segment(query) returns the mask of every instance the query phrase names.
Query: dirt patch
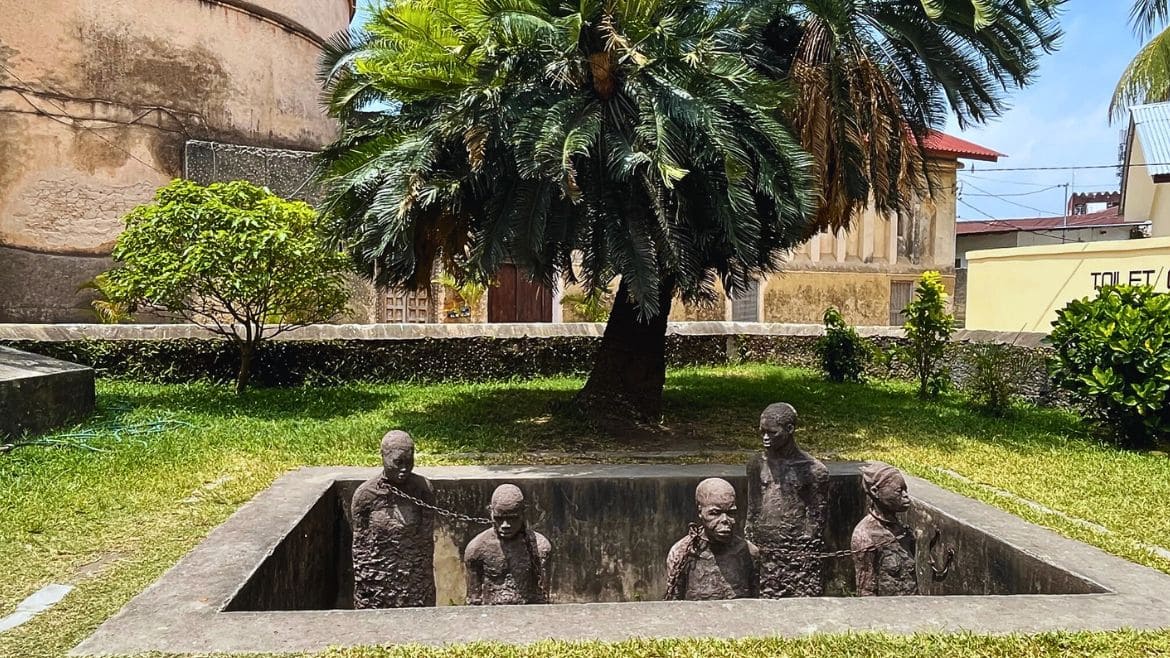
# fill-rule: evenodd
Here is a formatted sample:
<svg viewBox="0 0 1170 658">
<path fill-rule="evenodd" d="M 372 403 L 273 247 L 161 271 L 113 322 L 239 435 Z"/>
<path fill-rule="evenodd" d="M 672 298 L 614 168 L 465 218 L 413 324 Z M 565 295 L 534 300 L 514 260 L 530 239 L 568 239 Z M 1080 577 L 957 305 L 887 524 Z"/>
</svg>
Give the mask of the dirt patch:
<svg viewBox="0 0 1170 658">
<path fill-rule="evenodd" d="M 101 554 L 95 559 L 77 568 L 71 581 L 75 584 L 81 581 L 95 577 L 106 571 L 106 570 L 125 556 L 121 552 L 113 551 Z"/>
</svg>

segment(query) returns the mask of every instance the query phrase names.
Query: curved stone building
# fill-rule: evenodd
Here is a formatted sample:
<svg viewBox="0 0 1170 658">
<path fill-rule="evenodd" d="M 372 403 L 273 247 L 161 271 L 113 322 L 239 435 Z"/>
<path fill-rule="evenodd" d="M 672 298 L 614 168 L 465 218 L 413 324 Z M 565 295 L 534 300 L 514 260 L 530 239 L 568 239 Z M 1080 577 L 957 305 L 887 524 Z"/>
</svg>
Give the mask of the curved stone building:
<svg viewBox="0 0 1170 658">
<path fill-rule="evenodd" d="M 304 152 L 317 149 L 334 137 L 336 126 L 320 109 L 315 74 L 320 47 L 328 36 L 347 27 L 355 10 L 350 0 L 17 0 L 0 2 L 0 321 L 48 322 L 93 321 L 88 297 L 77 288 L 109 265 L 108 256 L 127 210 L 150 199 L 155 188 L 180 175 L 206 179 L 250 178 L 290 195 L 304 186 Z"/>
</svg>

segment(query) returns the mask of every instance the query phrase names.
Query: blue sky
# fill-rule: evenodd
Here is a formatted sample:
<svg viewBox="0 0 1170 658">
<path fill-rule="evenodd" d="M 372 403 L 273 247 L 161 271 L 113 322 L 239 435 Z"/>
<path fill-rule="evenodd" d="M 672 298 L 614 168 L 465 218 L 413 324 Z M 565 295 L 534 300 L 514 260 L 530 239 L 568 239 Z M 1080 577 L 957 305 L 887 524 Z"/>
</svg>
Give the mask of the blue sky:
<svg viewBox="0 0 1170 658">
<path fill-rule="evenodd" d="M 1128 24 L 1129 0 L 1069 0 L 1061 19 L 1065 34 L 1060 50 L 1042 60 L 1037 81 L 1026 89 L 1012 92 L 1009 111 L 989 124 L 960 132 L 952 120 L 948 132 L 1009 155 L 998 163 L 967 162 L 967 170 L 960 174 L 959 219 L 971 219 L 1058 216 L 1063 212 L 1065 189 L 1048 187 L 1067 184 L 1077 192 L 1118 190 L 1120 184 L 1114 169 L 1042 171 L 995 171 L 1005 168 L 1093 166 L 1115 164 L 1123 122 L 1111 125 L 1108 119 L 1108 105 L 1116 81 L 1141 44 L 1132 33 Z M 372 4 L 371 0 L 361 0 L 360 6 Z M 363 20 L 360 11 L 354 22 Z"/>
</svg>

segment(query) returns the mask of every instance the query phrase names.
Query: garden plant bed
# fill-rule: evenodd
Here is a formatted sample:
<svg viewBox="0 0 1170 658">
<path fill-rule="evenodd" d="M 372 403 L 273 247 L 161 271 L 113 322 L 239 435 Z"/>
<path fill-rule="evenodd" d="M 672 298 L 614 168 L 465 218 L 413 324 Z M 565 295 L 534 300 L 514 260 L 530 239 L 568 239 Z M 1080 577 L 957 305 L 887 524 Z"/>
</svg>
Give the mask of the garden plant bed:
<svg viewBox="0 0 1170 658">
<path fill-rule="evenodd" d="M 74 650 L 81 655 L 157 651 L 170 653 L 315 651 L 335 646 L 494 641 L 525 644 L 546 639 L 615 641 L 638 638 L 795 636 L 844 631 L 1018 633 L 1163 628 L 1170 617 L 1170 576 L 1102 552 L 916 478 L 908 481 L 915 503 L 907 519 L 916 532 L 924 597 L 866 599 L 845 596 L 772 601 L 670 602 L 645 600 L 660 594 L 663 548 L 680 535 L 694 510 L 688 495 L 703 477 L 725 477 L 742 488 L 742 465 L 591 466 L 439 467 L 418 469 L 434 481 L 439 503 L 465 513 L 478 513 L 494 485 L 513 481 L 532 493 L 532 515 L 560 552 L 553 574 L 553 605 L 482 608 L 455 606 L 402 610 L 338 610 L 346 601 L 347 524 L 344 512 L 353 489 L 377 469 L 337 467 L 306 468 L 285 476 L 242 508 L 178 564 Z M 827 540 L 829 549 L 838 548 L 861 513 L 856 462 L 831 464 L 833 498 Z M 437 525 L 436 567 L 440 601 L 458 600 L 461 575 L 457 552 L 473 528 L 442 522 Z M 925 564 L 934 528 L 958 554 L 952 574 L 934 583 Z M 848 594 L 850 564 L 845 560 L 829 569 L 838 594 Z"/>
</svg>

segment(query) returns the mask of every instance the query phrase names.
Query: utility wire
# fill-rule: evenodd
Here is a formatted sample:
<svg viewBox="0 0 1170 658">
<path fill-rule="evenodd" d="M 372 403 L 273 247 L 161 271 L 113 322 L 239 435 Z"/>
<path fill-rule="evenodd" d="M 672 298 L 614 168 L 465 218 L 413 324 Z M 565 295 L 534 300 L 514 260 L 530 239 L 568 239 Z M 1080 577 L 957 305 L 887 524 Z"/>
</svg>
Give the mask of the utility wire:
<svg viewBox="0 0 1170 658">
<path fill-rule="evenodd" d="M 1043 188 L 1028 192 L 1012 193 L 996 194 L 984 192 L 982 193 L 969 193 L 965 196 L 986 197 L 992 197 L 1001 199 L 1005 197 L 1011 197 L 1028 196 L 1042 193 L 1054 189 L 1064 187 L 1063 183 L 1049 186 Z M 971 184 L 970 186 L 975 189 L 981 189 Z"/>
<path fill-rule="evenodd" d="M 1025 167 L 972 169 L 971 171 L 983 173 L 990 172 L 1047 171 L 1097 170 L 1102 169 L 1124 169 L 1134 167 L 1147 167 L 1170 166 L 1170 162 L 1160 162 L 1156 163 L 1119 163 L 1104 165 L 1087 165 L 1053 166 Z"/>
<path fill-rule="evenodd" d="M 1056 213 L 1044 210 L 1003 198 L 1004 195 L 998 195 L 992 194 L 983 189 L 978 187 L 968 182 L 967 185 L 989 197 L 995 198 L 1003 202 L 1036 212 L 1043 214 L 1057 216 L 1065 216 L 1065 213 Z M 1055 187 L 1065 187 L 1062 185 L 1052 186 Z"/>
<path fill-rule="evenodd" d="M 1026 230 L 1014 225 L 1004 220 L 998 219 L 979 208 L 974 206 L 962 199 L 956 199 L 959 203 L 988 218 L 987 220 L 976 220 L 981 223 L 1005 227 L 1003 228 L 1017 232 L 1023 232 Z M 1079 241 L 1070 239 L 1065 236 L 1050 231 L 1040 230 L 1029 230 L 1029 232 L 1047 236 L 1059 240 L 1063 243 L 1074 242 Z"/>
</svg>

